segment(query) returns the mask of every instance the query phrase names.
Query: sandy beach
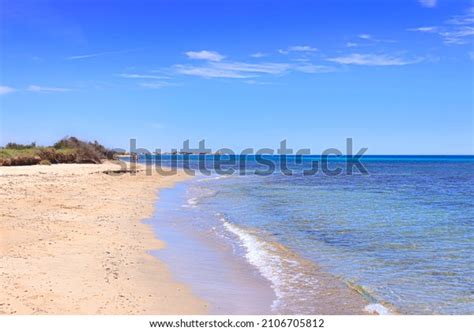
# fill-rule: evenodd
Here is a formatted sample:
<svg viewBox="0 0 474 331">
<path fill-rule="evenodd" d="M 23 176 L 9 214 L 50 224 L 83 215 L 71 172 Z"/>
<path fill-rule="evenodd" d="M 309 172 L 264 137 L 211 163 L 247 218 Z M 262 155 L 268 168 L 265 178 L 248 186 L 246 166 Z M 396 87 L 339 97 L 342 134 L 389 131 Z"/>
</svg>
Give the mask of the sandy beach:
<svg viewBox="0 0 474 331">
<path fill-rule="evenodd" d="M 135 174 L 109 175 L 103 171 L 119 169 L 118 165 L 107 163 L 99 165 L 67 164 L 47 166 L 0 167 L 0 260 L 0 280 L 2 287 L 0 294 L 0 314 L 198 314 L 207 312 L 207 304 L 191 293 L 188 287 L 174 280 L 165 264 L 150 255 L 148 251 L 162 248 L 165 244 L 154 238 L 151 228 L 140 221 L 152 215 L 158 190 L 185 179 L 185 174 L 163 177 L 157 175 L 147 176 L 142 172 Z"/>
</svg>

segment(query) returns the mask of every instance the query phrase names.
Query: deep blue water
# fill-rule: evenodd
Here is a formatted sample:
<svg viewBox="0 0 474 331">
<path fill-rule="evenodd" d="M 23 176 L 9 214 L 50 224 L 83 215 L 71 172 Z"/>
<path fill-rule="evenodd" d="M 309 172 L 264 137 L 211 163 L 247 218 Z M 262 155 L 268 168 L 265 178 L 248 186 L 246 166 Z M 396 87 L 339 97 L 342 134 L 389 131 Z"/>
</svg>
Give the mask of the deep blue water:
<svg viewBox="0 0 474 331">
<path fill-rule="evenodd" d="M 319 265 L 345 282 L 362 287 L 372 300 L 402 313 L 429 314 L 473 314 L 474 308 L 474 156 L 378 156 L 364 157 L 363 163 L 369 174 L 356 173 L 349 175 L 327 176 L 320 172 L 312 176 L 303 176 L 302 170 L 319 157 L 304 157 L 300 165 L 293 162 L 289 167 L 295 171 L 290 177 L 277 171 L 269 176 L 245 175 L 220 175 L 213 172 L 211 176 L 200 176 L 188 184 L 187 202 L 183 207 L 183 214 L 192 213 L 193 225 L 198 231 L 215 230 L 216 234 L 240 243 L 235 253 L 245 255 L 268 278 L 282 287 L 297 287 L 302 284 L 285 284 L 278 276 L 292 270 L 265 270 L 265 262 L 271 268 L 277 268 L 267 254 L 255 251 L 265 249 L 251 241 L 248 236 L 264 241 L 278 242 L 305 258 Z M 251 156 L 245 174 L 262 167 Z M 342 164 L 341 159 L 331 159 L 330 168 Z M 190 167 L 197 168 L 197 157 L 193 157 Z M 204 163 L 212 163 L 212 158 L 206 156 Z M 300 282 L 312 281 L 301 277 Z M 167 158 L 162 164 L 170 164 Z"/>
</svg>

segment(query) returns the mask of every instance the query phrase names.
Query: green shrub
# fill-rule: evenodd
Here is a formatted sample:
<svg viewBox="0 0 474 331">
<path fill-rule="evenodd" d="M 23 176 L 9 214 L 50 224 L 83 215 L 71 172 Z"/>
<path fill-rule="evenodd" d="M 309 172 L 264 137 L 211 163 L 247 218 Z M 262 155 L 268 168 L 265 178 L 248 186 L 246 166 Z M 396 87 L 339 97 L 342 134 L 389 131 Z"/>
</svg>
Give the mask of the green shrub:
<svg viewBox="0 0 474 331">
<path fill-rule="evenodd" d="M 34 142 L 28 145 L 19 144 L 11 142 L 5 145 L 5 148 L 8 149 L 20 150 L 36 148 L 36 143 Z"/>
</svg>

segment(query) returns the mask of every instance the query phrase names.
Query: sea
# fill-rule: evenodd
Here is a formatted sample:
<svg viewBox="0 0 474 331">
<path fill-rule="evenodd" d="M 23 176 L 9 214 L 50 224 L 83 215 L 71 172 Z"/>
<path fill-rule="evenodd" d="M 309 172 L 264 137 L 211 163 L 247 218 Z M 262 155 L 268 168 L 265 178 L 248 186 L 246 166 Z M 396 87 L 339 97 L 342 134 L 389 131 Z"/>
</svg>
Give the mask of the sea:
<svg viewBox="0 0 474 331">
<path fill-rule="evenodd" d="M 364 156 L 360 160 L 365 170 L 355 169 L 351 173 L 346 170 L 347 158 L 333 158 L 328 161 L 328 169 L 343 169 L 338 175 L 320 170 L 309 175 L 303 171 L 323 161 L 320 156 L 305 156 L 299 159 L 287 158 L 285 162 L 290 172 L 282 170 L 282 159 L 278 156 L 268 157 L 277 166 L 263 174 L 255 174 L 257 169 L 271 169 L 261 163 L 256 156 L 240 156 L 246 160 L 225 168 L 228 172 L 215 170 L 215 156 L 193 156 L 185 163 L 180 155 L 176 164 L 171 156 L 154 156 L 153 162 L 165 167 L 196 170 L 205 165 L 211 172 L 196 171 L 195 175 L 172 188 L 160 191 L 154 217 L 146 221 L 167 244 L 166 248 L 151 253 L 167 263 L 175 276 L 190 286 L 191 290 L 208 302 L 212 313 L 272 314 L 474 314 L 474 156 Z M 142 157 L 138 161 L 144 163 L 151 161 Z"/>
</svg>

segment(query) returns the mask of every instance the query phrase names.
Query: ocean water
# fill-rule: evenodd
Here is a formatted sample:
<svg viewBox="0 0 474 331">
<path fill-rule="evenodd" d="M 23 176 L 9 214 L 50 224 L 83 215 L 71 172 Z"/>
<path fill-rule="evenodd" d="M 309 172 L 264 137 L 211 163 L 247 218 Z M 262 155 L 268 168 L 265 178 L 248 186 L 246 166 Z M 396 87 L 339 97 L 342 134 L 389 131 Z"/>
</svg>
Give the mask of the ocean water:
<svg viewBox="0 0 474 331">
<path fill-rule="evenodd" d="M 290 164 L 295 174 L 287 175 L 277 172 L 267 176 L 249 174 L 260 166 L 251 160 L 245 169 L 248 174 L 219 175 L 214 172 L 210 175 L 200 175 L 179 186 L 178 192 L 159 209 L 155 226 L 160 234 L 160 218 L 172 219 L 174 226 L 185 228 L 193 235 L 202 235 L 219 243 L 218 247 L 241 261 L 268 283 L 275 295 L 268 305 L 271 312 L 304 313 L 331 312 L 330 307 L 345 306 L 349 313 L 357 312 L 356 305 L 369 312 L 415 314 L 474 314 L 474 157 L 411 157 L 375 156 L 364 158 L 363 163 L 369 174 L 356 173 L 349 175 L 327 176 L 321 173 L 311 176 L 303 176 L 302 170 L 313 158 L 305 158 L 301 164 Z M 359 295 L 364 300 L 346 299 L 349 292 Z M 192 159 L 190 168 L 197 167 L 198 159 Z M 327 310 L 315 302 L 328 303 Z M 169 160 L 160 160 L 165 165 L 170 165 Z M 209 157 L 204 162 L 213 162 Z"/>
</svg>

